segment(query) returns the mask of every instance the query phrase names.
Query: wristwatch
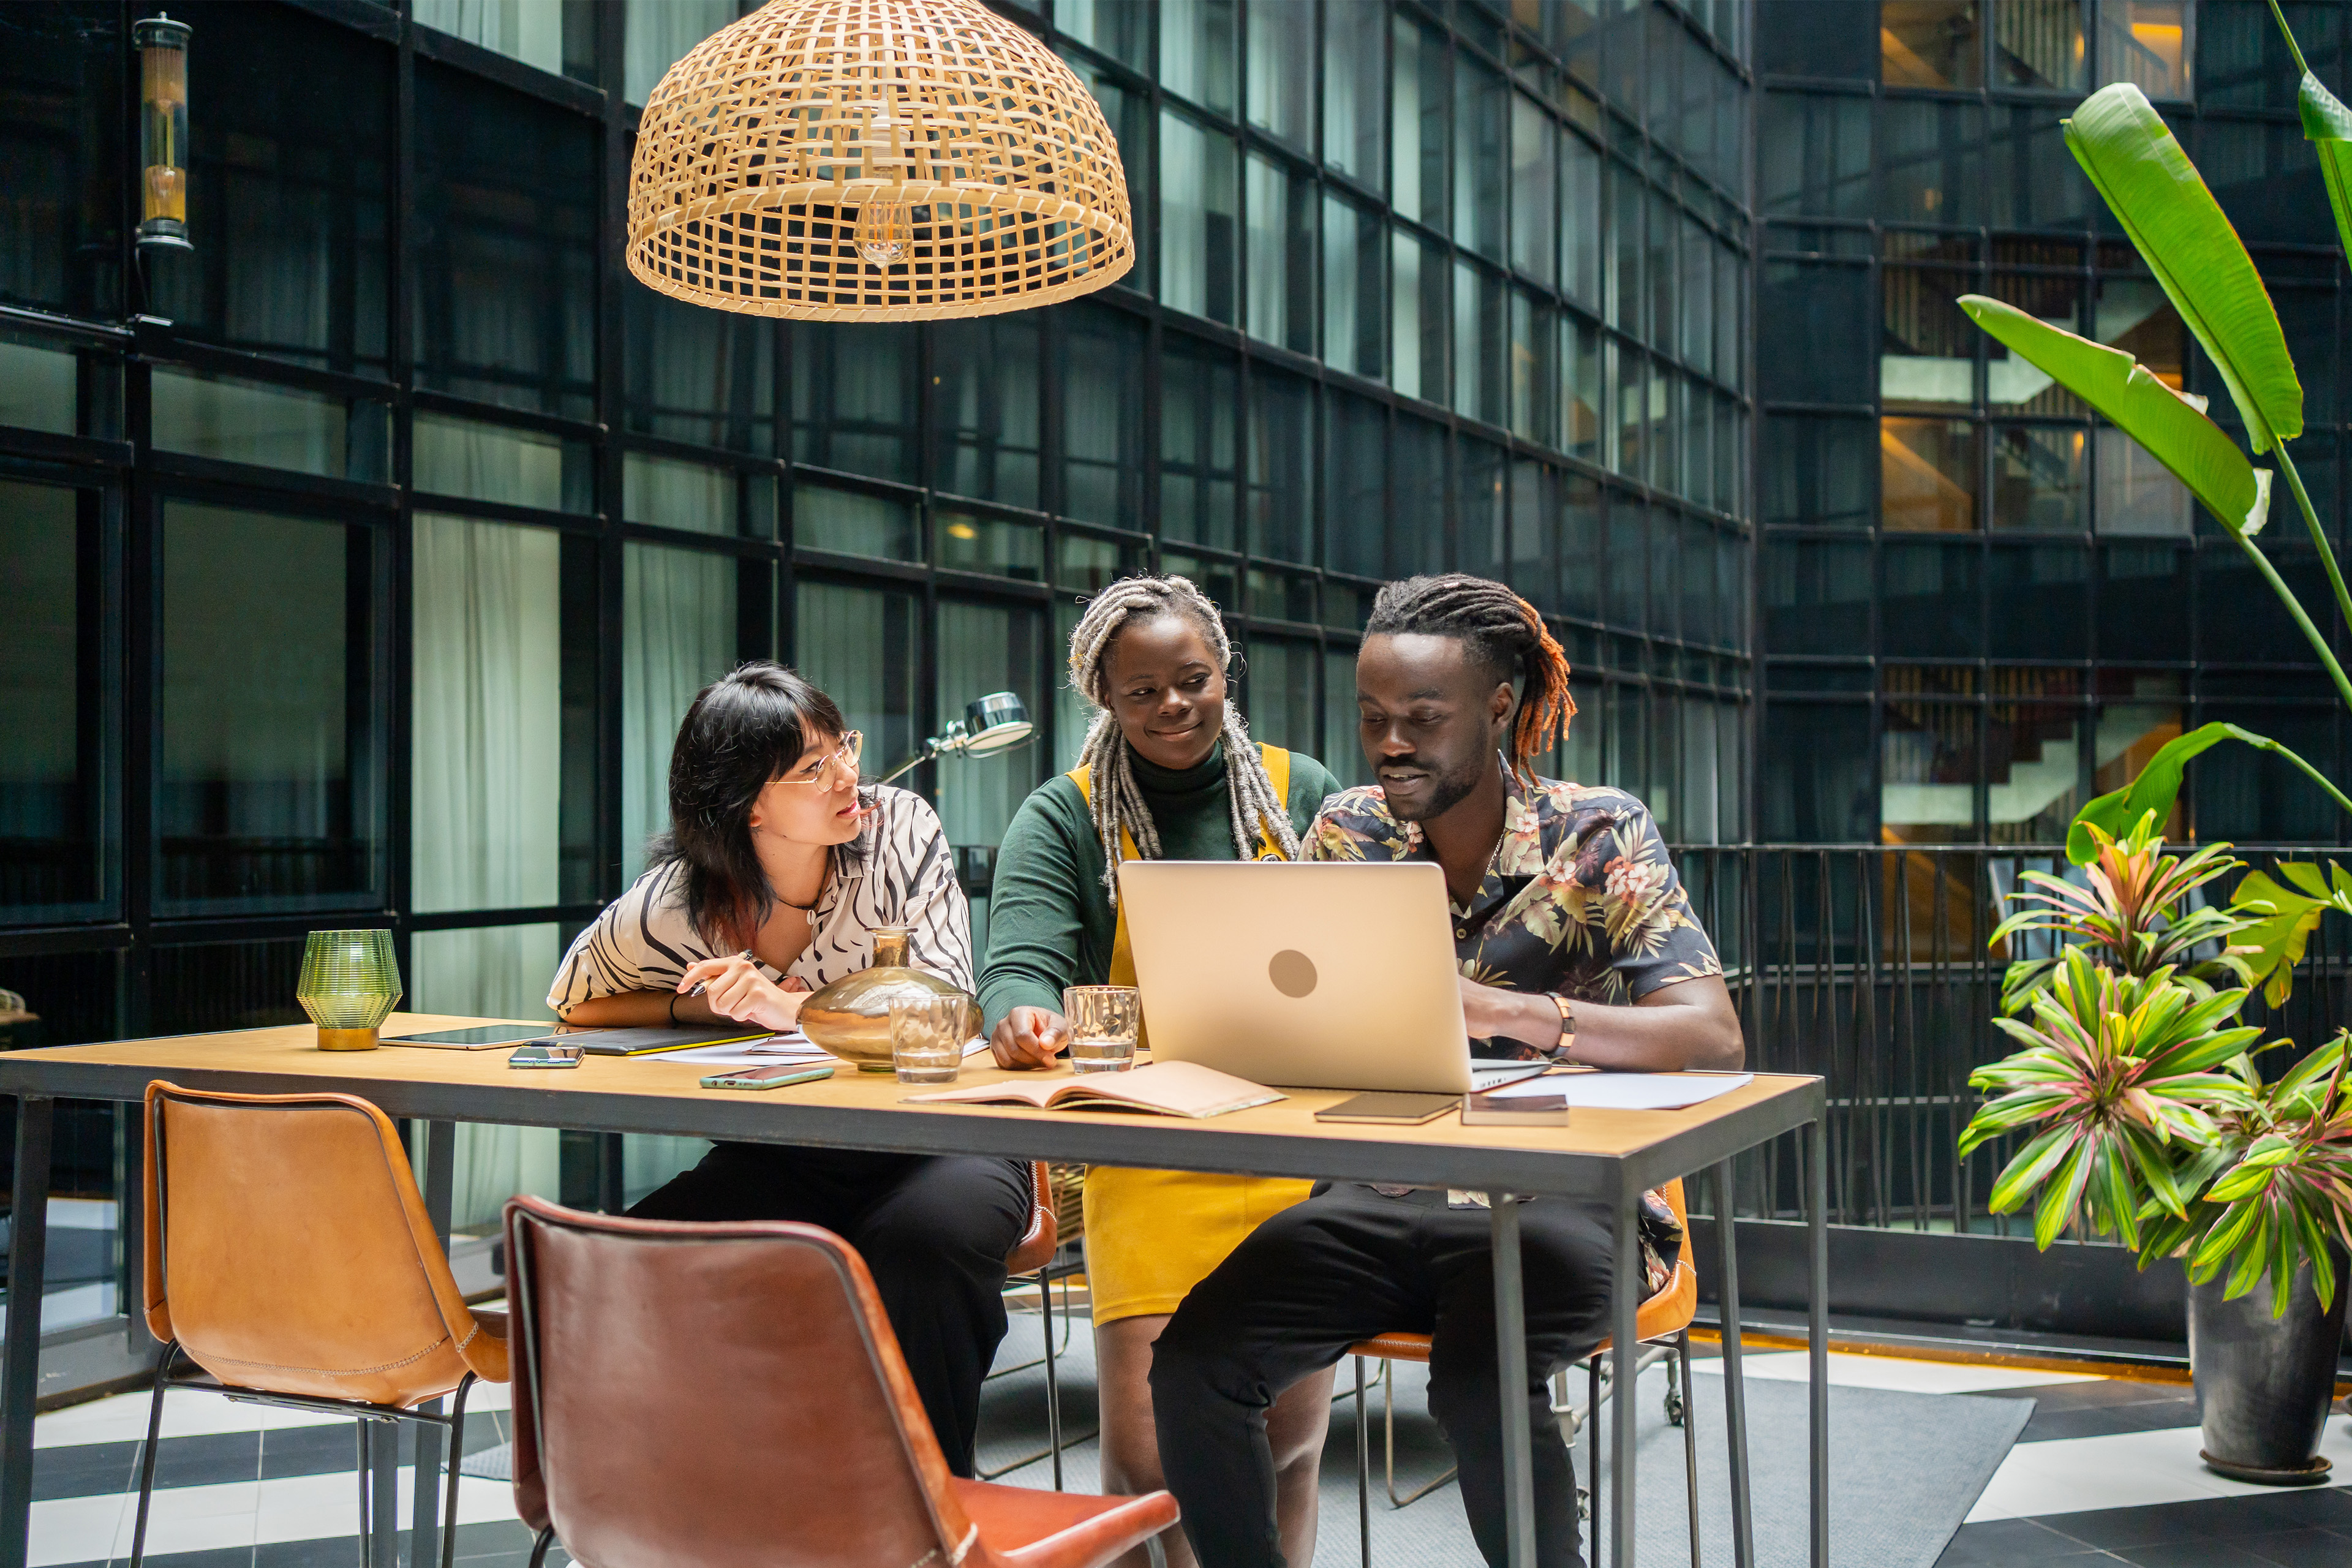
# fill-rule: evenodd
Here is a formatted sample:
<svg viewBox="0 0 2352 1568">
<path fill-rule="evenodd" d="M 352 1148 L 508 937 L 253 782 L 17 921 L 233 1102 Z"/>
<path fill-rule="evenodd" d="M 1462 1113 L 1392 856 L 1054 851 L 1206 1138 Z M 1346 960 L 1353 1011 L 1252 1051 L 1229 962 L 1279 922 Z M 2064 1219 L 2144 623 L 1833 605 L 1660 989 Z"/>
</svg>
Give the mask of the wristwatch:
<svg viewBox="0 0 2352 1568">
<path fill-rule="evenodd" d="M 1561 994 L 1552 994 L 1551 997 L 1559 1010 L 1561 1026 L 1559 1039 L 1555 1048 L 1563 1057 L 1572 1046 L 1577 1030 L 1570 997 Z"/>
</svg>

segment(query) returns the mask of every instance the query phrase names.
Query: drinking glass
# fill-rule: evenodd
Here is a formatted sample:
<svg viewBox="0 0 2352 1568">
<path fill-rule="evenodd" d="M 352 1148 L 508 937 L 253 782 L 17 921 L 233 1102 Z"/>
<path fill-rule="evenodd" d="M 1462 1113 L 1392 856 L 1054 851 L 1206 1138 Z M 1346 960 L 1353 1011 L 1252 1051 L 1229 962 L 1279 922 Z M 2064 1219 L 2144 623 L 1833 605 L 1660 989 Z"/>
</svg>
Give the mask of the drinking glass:
<svg viewBox="0 0 2352 1568">
<path fill-rule="evenodd" d="M 1067 1054 L 1073 1071 L 1079 1073 L 1128 1070 L 1134 1066 L 1140 1022 L 1139 992 L 1132 986 L 1093 985 L 1066 988 L 1064 993 L 1064 1012 L 1071 1028 Z"/>
<path fill-rule="evenodd" d="M 936 1085 L 954 1083 L 959 1074 L 967 1037 L 967 998 L 961 993 L 894 996 L 889 1005 L 892 1059 L 898 1081 L 910 1084 Z"/>
</svg>

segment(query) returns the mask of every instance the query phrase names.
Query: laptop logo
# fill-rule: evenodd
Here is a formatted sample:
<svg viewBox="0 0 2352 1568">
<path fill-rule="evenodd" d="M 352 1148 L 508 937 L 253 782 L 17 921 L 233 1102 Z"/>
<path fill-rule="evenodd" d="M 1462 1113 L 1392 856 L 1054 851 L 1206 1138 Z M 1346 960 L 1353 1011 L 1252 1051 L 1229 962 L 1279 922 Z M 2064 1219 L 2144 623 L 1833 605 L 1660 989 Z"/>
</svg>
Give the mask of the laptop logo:
<svg viewBox="0 0 2352 1568">
<path fill-rule="evenodd" d="M 1268 964 L 1269 978 L 1276 989 L 1285 995 L 1294 998 L 1303 998 L 1315 990 L 1318 978 L 1315 965 L 1305 954 L 1295 950 L 1283 950 L 1273 956 Z"/>
</svg>

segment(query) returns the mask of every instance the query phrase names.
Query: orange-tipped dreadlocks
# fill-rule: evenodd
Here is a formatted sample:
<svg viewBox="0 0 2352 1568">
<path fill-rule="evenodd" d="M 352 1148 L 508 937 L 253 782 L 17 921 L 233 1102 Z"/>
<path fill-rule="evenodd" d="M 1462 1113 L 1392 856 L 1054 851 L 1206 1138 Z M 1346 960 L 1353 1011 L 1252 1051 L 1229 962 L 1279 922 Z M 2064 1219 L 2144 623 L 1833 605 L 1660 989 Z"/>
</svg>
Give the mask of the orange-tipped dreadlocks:
<svg viewBox="0 0 2352 1568">
<path fill-rule="evenodd" d="M 1393 581 L 1379 591 L 1365 635 L 1428 635 L 1458 638 L 1502 680 L 1522 679 L 1519 705 L 1512 733 L 1511 766 L 1522 779 L 1533 778 L 1531 760 L 1547 752 L 1578 710 L 1569 689 L 1570 668 L 1561 647 L 1549 633 L 1537 609 L 1500 583 L 1457 573 Z"/>
</svg>

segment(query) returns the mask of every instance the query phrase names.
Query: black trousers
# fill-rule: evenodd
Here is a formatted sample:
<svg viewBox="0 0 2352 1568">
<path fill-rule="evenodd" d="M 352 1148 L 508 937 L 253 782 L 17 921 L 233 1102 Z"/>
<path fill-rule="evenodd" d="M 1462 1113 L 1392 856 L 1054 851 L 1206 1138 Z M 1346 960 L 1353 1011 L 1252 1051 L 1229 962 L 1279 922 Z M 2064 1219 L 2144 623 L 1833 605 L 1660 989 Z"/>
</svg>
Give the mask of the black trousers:
<svg viewBox="0 0 2352 1568">
<path fill-rule="evenodd" d="M 950 1468 L 956 1476 L 971 1478 L 982 1384 L 1008 1326 L 1003 1300 L 1006 1257 L 1026 1230 L 1033 1201 L 1027 1163 L 981 1156 L 926 1156 L 719 1142 L 700 1163 L 646 1196 L 627 1212 L 634 1217 L 671 1220 L 787 1220 L 815 1225 L 841 1236 L 862 1254 Z"/>
<path fill-rule="evenodd" d="M 1215 1568 L 1279 1568 L 1283 1562 L 1275 1514 L 1275 1472 L 1265 1430 L 1266 1407 L 1295 1381 L 1340 1360 L 1349 1345 L 1389 1330 L 1433 1333 L 1428 1404 L 1460 1463 L 1462 1497 L 1475 1541 L 1488 1563 L 1502 1567 L 1507 1556 L 1489 1211 L 1425 1203 L 1442 1194 L 1394 1198 L 1352 1184 L 1333 1186 L 1265 1222 L 1185 1299 L 1155 1345 L 1150 1376 L 1161 1465 L 1198 1560 Z M 1587 1354 L 1606 1336 L 1612 1256 L 1610 1215 L 1598 1206 L 1544 1197 L 1520 1209 L 1529 1379 L 1523 1405 L 1532 1432 L 1538 1563 L 1550 1568 L 1580 1564 L 1573 1471 L 1551 1415 L 1547 1378 L 1560 1363 Z"/>
</svg>

